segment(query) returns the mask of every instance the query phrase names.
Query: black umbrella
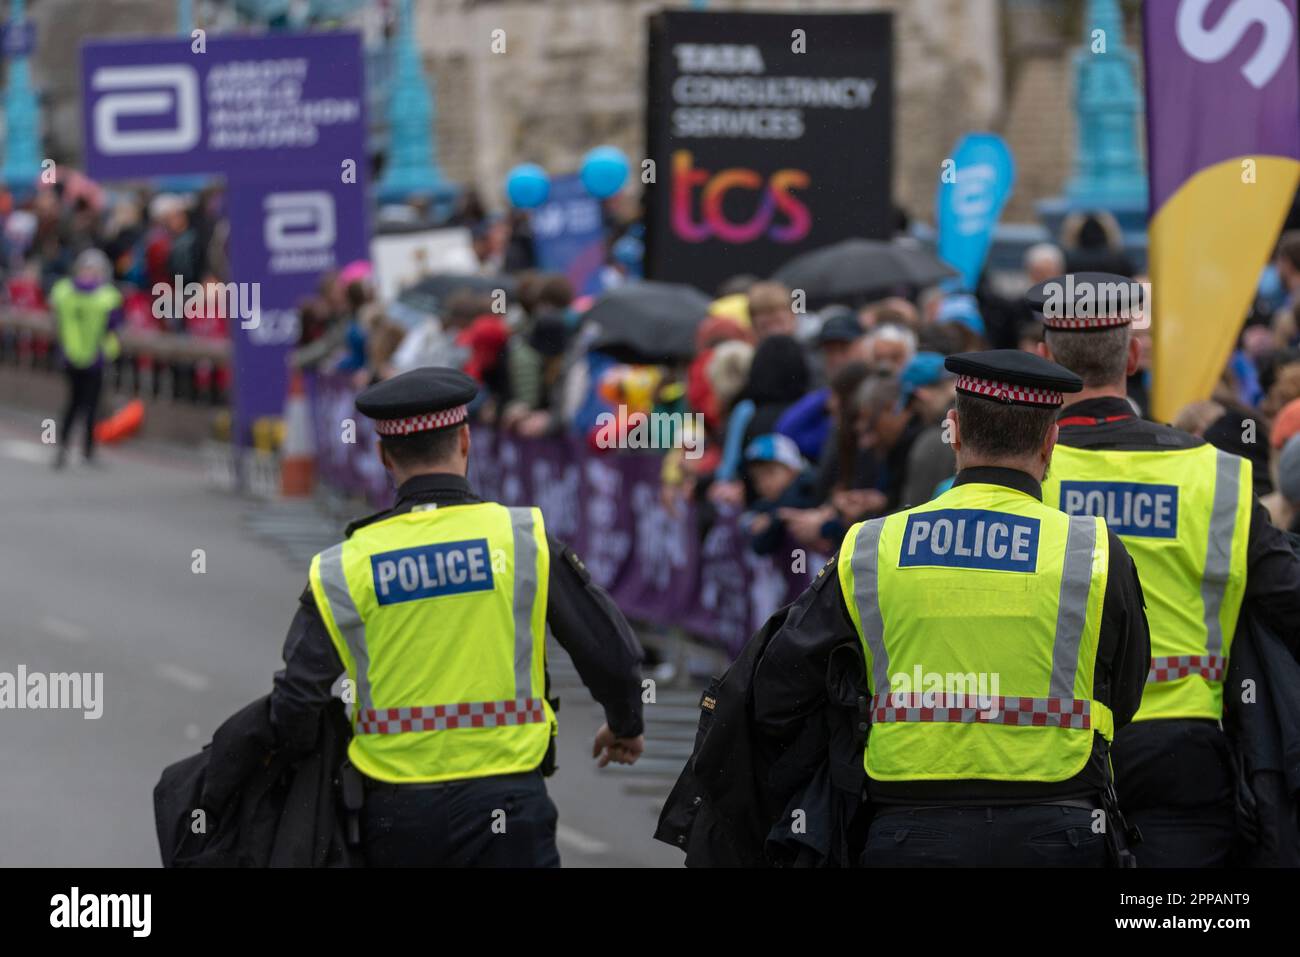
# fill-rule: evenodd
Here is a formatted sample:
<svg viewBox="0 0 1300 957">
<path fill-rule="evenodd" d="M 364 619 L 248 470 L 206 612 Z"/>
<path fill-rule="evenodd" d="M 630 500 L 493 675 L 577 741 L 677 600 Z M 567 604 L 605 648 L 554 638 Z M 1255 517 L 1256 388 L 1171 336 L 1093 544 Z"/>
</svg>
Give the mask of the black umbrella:
<svg viewBox="0 0 1300 957">
<path fill-rule="evenodd" d="M 889 292 L 900 287 L 919 289 L 959 275 L 957 271 L 920 246 L 867 239 L 850 239 L 797 256 L 780 268 L 772 278 L 790 288 L 803 290 L 810 300 L 852 300 Z"/>
<path fill-rule="evenodd" d="M 490 294 L 498 289 L 503 289 L 508 299 L 514 296 L 516 289 L 515 280 L 508 276 L 486 276 L 474 274 L 449 274 L 432 275 L 420 280 L 401 292 L 397 298 L 400 303 L 411 308 L 434 315 L 439 314 L 449 298 L 461 291 Z"/>
<path fill-rule="evenodd" d="M 696 328 L 709 312 L 710 300 L 691 285 L 644 281 L 618 287 L 600 296 L 586 314 L 586 318 L 600 329 L 591 348 L 608 353 L 623 362 L 646 364 L 670 363 L 694 356 Z"/>
</svg>

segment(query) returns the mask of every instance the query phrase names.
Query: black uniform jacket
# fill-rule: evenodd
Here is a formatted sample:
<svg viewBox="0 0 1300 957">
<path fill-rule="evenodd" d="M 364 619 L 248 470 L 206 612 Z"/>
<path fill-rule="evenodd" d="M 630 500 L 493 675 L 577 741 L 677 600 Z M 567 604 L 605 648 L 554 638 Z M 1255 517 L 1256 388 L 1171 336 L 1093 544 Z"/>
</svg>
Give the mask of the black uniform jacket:
<svg viewBox="0 0 1300 957">
<path fill-rule="evenodd" d="M 351 734 L 341 702 L 336 701 L 320 712 L 316 747 L 306 756 L 276 750 L 268 713 L 268 699 L 265 695 L 224 721 L 202 752 L 166 767 L 154 791 L 155 820 L 163 867 L 333 867 L 358 865 L 345 839 L 336 776 Z M 197 809 L 204 813 L 203 828 L 195 828 Z"/>
<path fill-rule="evenodd" d="M 815 866 L 854 867 L 865 832 L 862 794 L 866 704 L 865 671 L 860 644 L 854 639 L 829 652 L 822 705 L 807 718 L 795 740 L 772 745 L 758 735 L 751 717 L 754 672 L 772 637 L 781 630 L 791 609 L 788 605 L 775 613 L 744 647 L 736 661 L 704 691 L 694 749 L 662 809 L 654 838 L 685 851 L 687 866 L 716 867 Z M 796 828 L 796 810 L 802 826 Z"/>
<path fill-rule="evenodd" d="M 643 732 L 640 663 L 644 654 L 634 632 L 608 594 L 592 581 L 584 565 L 570 549 L 549 537 L 550 570 L 546 625 L 572 659 L 581 679 L 604 709 L 608 725 L 620 737 L 635 737 Z M 276 673 L 270 701 L 270 719 L 280 742 L 291 749 L 310 750 L 315 740 L 318 711 L 331 700 L 330 689 L 344 668 L 321 619 L 309 585 L 302 595 L 283 648 L 284 669 Z M 346 535 L 367 524 L 410 511 L 416 505 L 433 503 L 444 507 L 481 502 L 464 477 L 443 473 L 414 476 L 399 487 L 394 507 L 349 525 Z"/>
<path fill-rule="evenodd" d="M 810 588 L 794 603 L 783 627 L 774 636 L 760 662 L 754 680 L 754 721 L 766 738 L 779 742 L 793 740 L 806 717 L 821 704 L 828 652 L 843 642 L 860 640 L 850 619 L 833 558 L 821 576 L 823 586 Z M 1110 561 L 1094 678 L 1094 697 L 1112 709 L 1116 729 L 1126 726 L 1137 711 L 1149 665 L 1149 636 L 1141 591 L 1133 562 L 1117 536 L 1109 535 Z M 1100 735 L 1094 735 L 1093 755 L 1079 775 L 1056 783 L 969 780 L 897 782 L 869 781 L 869 794 L 875 802 L 911 804 L 1016 803 L 1096 797 L 1106 786 L 1106 747 Z M 953 485 L 976 483 L 1003 485 L 1041 499 L 1041 485 L 1027 473 L 1007 468 L 972 468 L 959 471 Z"/>
</svg>

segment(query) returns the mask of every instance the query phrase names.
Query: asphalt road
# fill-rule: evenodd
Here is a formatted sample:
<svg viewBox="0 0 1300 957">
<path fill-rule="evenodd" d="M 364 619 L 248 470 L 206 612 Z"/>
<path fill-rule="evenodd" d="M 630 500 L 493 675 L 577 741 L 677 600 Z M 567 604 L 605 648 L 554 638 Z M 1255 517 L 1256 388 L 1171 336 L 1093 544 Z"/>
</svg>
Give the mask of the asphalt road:
<svg viewBox="0 0 1300 957">
<path fill-rule="evenodd" d="M 0 709 L 0 866 L 158 866 L 159 858 L 153 820 L 152 790 L 163 767 L 198 750 L 225 717 L 269 690 L 283 638 L 306 578 L 302 541 L 332 533 L 300 508 L 285 522 L 279 509 L 211 489 L 196 458 L 160 448 L 106 450 L 98 470 L 74 460 L 60 473 L 49 468 L 53 450 L 39 443 L 39 421 L 30 415 L 0 408 L 0 672 L 103 672 L 102 717 L 88 720 L 81 711 Z M 684 753 L 690 694 L 682 693 L 664 713 L 676 713 L 667 747 L 650 740 L 648 772 L 597 772 L 589 757 L 591 735 L 600 722 L 599 710 L 559 659 L 553 666 L 564 694 L 559 772 L 548 784 L 560 811 L 559 848 L 566 866 L 680 866 L 681 854 L 650 839 L 660 801 Z M 274 526 L 286 526 L 299 548 L 279 547 L 264 534 L 268 513 Z"/>
</svg>

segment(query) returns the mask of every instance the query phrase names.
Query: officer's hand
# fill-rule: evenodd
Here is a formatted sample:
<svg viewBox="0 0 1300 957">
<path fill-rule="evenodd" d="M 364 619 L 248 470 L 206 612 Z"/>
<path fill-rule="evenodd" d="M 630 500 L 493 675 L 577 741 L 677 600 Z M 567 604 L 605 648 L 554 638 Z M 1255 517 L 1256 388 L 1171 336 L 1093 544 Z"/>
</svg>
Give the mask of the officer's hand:
<svg viewBox="0 0 1300 957">
<path fill-rule="evenodd" d="M 615 736 L 607 724 L 603 724 L 596 734 L 593 746 L 592 756 L 597 759 L 598 767 L 605 767 L 611 762 L 629 765 L 634 764 L 644 750 L 644 735 L 639 735 L 634 738 L 623 738 Z"/>
</svg>

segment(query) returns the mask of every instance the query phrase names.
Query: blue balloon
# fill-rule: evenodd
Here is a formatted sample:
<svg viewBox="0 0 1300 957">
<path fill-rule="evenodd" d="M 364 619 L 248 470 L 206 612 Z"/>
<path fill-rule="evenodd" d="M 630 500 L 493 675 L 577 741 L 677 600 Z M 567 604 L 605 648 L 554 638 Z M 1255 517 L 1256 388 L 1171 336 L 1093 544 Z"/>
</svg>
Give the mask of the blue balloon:
<svg viewBox="0 0 1300 957">
<path fill-rule="evenodd" d="M 514 207 L 522 209 L 530 209 L 542 205 L 549 195 L 550 181 L 546 171 L 536 164 L 526 163 L 515 166 L 507 173 L 505 186 L 508 198 Z"/>
<path fill-rule="evenodd" d="M 597 147 L 588 152 L 584 158 L 580 170 L 580 178 L 585 188 L 595 197 L 603 199 L 616 194 L 622 187 L 629 173 L 629 163 L 627 157 L 616 147 L 606 145 Z"/>
</svg>

